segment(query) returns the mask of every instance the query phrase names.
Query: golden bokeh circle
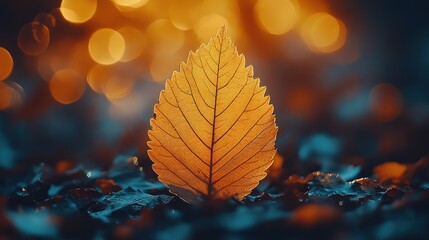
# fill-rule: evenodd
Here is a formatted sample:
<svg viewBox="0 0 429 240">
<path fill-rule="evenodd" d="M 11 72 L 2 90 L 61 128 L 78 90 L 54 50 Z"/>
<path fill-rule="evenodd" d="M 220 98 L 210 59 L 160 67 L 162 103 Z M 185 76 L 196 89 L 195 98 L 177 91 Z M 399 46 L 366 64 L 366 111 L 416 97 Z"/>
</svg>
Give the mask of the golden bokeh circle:
<svg viewBox="0 0 429 240">
<path fill-rule="evenodd" d="M 87 21 L 93 17 L 96 11 L 97 7 L 97 0 L 62 0 L 60 8 L 60 11 L 64 18 L 66 20 L 72 23 L 83 23 Z"/>
<path fill-rule="evenodd" d="M 97 63 L 105 65 L 109 65 L 117 62 L 121 59 L 125 52 L 125 41 L 121 34 L 114 30 L 109 28 L 102 28 L 93 33 L 89 39 L 88 48 L 91 58 Z"/>
</svg>

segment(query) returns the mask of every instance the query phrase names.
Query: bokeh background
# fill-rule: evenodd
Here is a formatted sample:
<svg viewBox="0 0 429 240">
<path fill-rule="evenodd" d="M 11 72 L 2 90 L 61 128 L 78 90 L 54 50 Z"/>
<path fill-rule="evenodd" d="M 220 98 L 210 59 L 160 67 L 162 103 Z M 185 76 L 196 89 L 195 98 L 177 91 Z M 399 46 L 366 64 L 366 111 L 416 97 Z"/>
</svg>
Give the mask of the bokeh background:
<svg viewBox="0 0 429 240">
<path fill-rule="evenodd" d="M 255 74 L 267 88 L 275 108 L 279 130 L 277 144 L 279 154 L 277 158 L 283 160 L 283 175 L 297 174 L 301 175 L 318 170 L 338 173 L 345 179 L 371 175 L 373 167 L 384 162 L 413 163 L 429 153 L 429 19 L 425 2 L 353 0 L 236 0 L 180 0 L 175 1 L 159 0 L 0 0 L 0 168 L 2 172 L 11 172 L 43 162 L 57 169 L 67 169 L 79 164 L 107 169 L 117 155 L 136 156 L 142 168 L 149 168 L 150 164 L 146 152 L 147 132 L 154 105 L 165 82 L 186 58 L 190 50 L 195 50 L 217 32 L 222 25 L 227 26 L 230 36 L 255 70 Z M 0 184 L 8 184 L 10 180 L 0 176 Z"/>
</svg>

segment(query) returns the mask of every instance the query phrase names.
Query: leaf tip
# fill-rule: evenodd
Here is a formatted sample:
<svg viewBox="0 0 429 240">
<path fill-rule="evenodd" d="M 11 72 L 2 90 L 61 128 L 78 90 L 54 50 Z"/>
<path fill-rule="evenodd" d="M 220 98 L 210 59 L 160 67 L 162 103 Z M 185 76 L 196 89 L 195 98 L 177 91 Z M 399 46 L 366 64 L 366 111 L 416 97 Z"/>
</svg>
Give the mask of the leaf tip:
<svg viewBox="0 0 429 240">
<path fill-rule="evenodd" d="M 221 39 L 225 39 L 227 36 L 227 29 L 225 25 L 223 25 L 218 31 L 217 36 Z"/>
</svg>

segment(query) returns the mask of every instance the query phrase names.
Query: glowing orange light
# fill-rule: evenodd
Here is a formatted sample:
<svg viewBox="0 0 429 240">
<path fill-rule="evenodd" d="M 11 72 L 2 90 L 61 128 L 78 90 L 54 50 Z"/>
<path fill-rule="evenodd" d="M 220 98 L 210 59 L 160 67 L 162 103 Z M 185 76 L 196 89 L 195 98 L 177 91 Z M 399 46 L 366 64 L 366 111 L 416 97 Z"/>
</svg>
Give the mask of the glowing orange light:
<svg viewBox="0 0 429 240">
<path fill-rule="evenodd" d="M 0 47 L 0 81 L 5 80 L 11 73 L 13 68 L 13 64 L 14 64 L 12 56 L 10 54 L 7 49 Z"/>
<path fill-rule="evenodd" d="M 75 165 L 75 164 L 67 160 L 59 160 L 61 161 L 57 162 L 55 167 L 57 172 L 62 173 L 73 168 Z"/>
<path fill-rule="evenodd" d="M 119 74 L 115 76 L 112 76 L 106 81 L 102 87 L 102 90 L 106 97 L 110 100 L 114 100 L 123 98 L 129 95 L 134 85 L 134 79 L 129 76 Z"/>
<path fill-rule="evenodd" d="M 278 179 L 282 173 L 283 171 L 282 166 L 283 168 L 284 158 L 278 153 L 276 153 L 274 157 L 274 159 L 273 163 L 269 169 L 268 168 L 267 175 L 272 179 Z"/>
<path fill-rule="evenodd" d="M 84 92 L 85 88 L 85 83 L 82 77 L 74 71 L 69 69 L 65 69 L 59 71 L 55 73 L 50 82 L 50 88 L 51 94 L 55 100 L 63 104 L 70 104 L 80 99 Z"/>
<path fill-rule="evenodd" d="M 121 10 L 127 10 L 130 8 L 132 9 L 141 7 L 145 5 L 149 0 L 112 0 L 115 5 Z"/>
<path fill-rule="evenodd" d="M 254 12 L 259 23 L 261 27 L 269 33 L 276 35 L 280 35 L 285 33 L 291 30 L 295 25 L 298 19 L 299 14 L 298 11 L 298 4 L 296 1 L 284 0 L 259 0 L 255 5 Z"/>
<path fill-rule="evenodd" d="M 12 96 L 11 92 L 10 87 L 9 87 L 5 84 L 0 82 L 0 110 L 3 110 L 9 108 L 12 103 Z"/>
<path fill-rule="evenodd" d="M 402 97 L 400 92 L 394 85 L 386 83 L 382 83 L 375 86 L 371 91 L 369 95 L 370 101 L 370 109 L 373 115 L 377 121 L 382 122 L 388 122 L 393 120 L 401 114 L 403 106 L 402 101 Z"/>
<path fill-rule="evenodd" d="M 21 101 L 21 96 L 17 90 L 6 83 L 0 82 L 0 110 L 4 110 L 8 109 L 12 107 Z"/>
<path fill-rule="evenodd" d="M 346 29 L 344 24 L 338 19 L 327 13 L 323 12 L 312 15 L 306 19 L 301 29 L 301 36 L 303 40 L 306 44 L 308 48 L 315 52 L 320 53 L 327 53 L 332 52 L 337 50 L 343 46 L 346 38 Z"/>
<path fill-rule="evenodd" d="M 22 51 L 28 55 L 38 55 L 45 51 L 48 48 L 50 40 L 50 33 L 48 28 L 44 25 L 39 22 L 34 22 L 26 24 L 22 27 L 18 35 L 18 45 Z"/>
<path fill-rule="evenodd" d="M 126 70 L 103 65 L 96 65 L 87 73 L 87 81 L 92 90 L 98 93 L 102 93 L 110 100 L 115 100 L 123 98 L 129 95 L 134 85 L 134 79 L 132 75 Z"/>
<path fill-rule="evenodd" d="M 340 218 L 341 212 L 335 208 L 330 206 L 312 204 L 308 204 L 300 207 L 292 214 L 291 220 L 295 223 L 303 226 L 310 227 L 319 224 L 323 222 L 331 222 L 336 220 Z"/>
<path fill-rule="evenodd" d="M 123 36 L 125 43 L 125 50 L 123 55 L 121 59 L 119 60 L 122 62 L 127 62 L 132 60 L 140 56 L 146 46 L 146 36 L 139 30 L 133 27 L 128 26 L 120 29 L 117 31 Z"/>
<path fill-rule="evenodd" d="M 87 81 L 92 90 L 98 93 L 102 93 L 102 87 L 104 83 L 109 77 L 112 73 L 111 69 L 109 67 L 101 65 L 95 65 L 95 66 L 91 68 L 87 75 Z"/>
<path fill-rule="evenodd" d="M 317 108 L 318 108 L 316 91 L 314 89 L 307 86 L 297 86 L 288 94 L 286 94 L 286 102 L 287 110 L 293 114 L 295 114 L 301 117 L 310 117 L 315 113 Z"/>
<path fill-rule="evenodd" d="M 172 1 L 169 10 L 169 17 L 173 25 L 177 28 L 181 30 L 190 30 L 195 22 L 197 21 L 201 14 L 200 8 L 203 1 L 197 0 L 182 0 L 180 1 Z"/>
<path fill-rule="evenodd" d="M 222 26 L 226 26 L 229 30 L 230 29 L 230 25 L 227 19 L 220 15 L 216 14 L 212 14 L 201 17 L 194 27 L 194 31 L 198 37 L 201 43 L 202 42 L 207 42 Z"/>
<path fill-rule="evenodd" d="M 121 34 L 116 31 L 112 29 L 106 28 L 102 28 L 104 29 L 100 29 L 93 33 L 89 40 L 88 47 L 91 58 L 98 63 L 108 65 L 118 62 L 122 57 L 125 51 L 125 41 Z"/>
<path fill-rule="evenodd" d="M 96 11 L 97 7 L 97 0 L 62 0 L 60 8 L 60 11 L 65 19 L 70 22 L 75 23 L 83 23 L 87 21 L 92 18 Z"/>
<path fill-rule="evenodd" d="M 169 20 L 164 19 L 160 19 L 153 22 L 149 25 L 146 31 L 154 47 L 154 51 L 158 54 L 169 53 L 175 53 L 181 48 L 185 41 L 185 34 L 180 30 L 174 27 Z"/>
</svg>

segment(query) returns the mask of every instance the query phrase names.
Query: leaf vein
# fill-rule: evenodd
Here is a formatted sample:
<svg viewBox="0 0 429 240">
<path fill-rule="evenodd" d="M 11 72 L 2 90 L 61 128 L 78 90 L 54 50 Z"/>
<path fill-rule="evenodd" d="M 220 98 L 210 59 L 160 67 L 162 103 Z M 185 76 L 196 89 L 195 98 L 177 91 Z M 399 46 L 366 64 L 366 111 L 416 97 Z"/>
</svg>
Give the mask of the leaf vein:
<svg viewBox="0 0 429 240">
<path fill-rule="evenodd" d="M 202 112 L 198 105 L 193 93 L 192 88 L 190 85 L 189 81 L 186 75 L 186 72 L 184 72 L 184 74 L 185 78 L 189 85 L 191 90 L 191 95 L 193 100 L 195 104 L 195 106 L 200 115 L 201 115 L 210 126 L 212 126 L 212 124 L 205 116 Z M 198 86 L 196 86 L 197 90 L 206 106 L 212 109 L 214 109 L 206 103 L 203 97 L 199 91 Z"/>
<path fill-rule="evenodd" d="M 184 140 L 182 136 L 181 136 L 177 130 L 174 125 L 168 117 L 158 108 L 157 110 L 163 115 L 173 128 L 174 130 L 177 134 L 184 144 L 191 152 L 192 153 L 203 163 L 208 166 L 208 164 L 204 162 L 202 158 L 191 149 Z"/>
<path fill-rule="evenodd" d="M 182 162 L 179 158 L 175 157 L 174 159 L 176 160 L 181 164 L 190 172 L 196 177 L 204 183 L 208 183 L 206 181 L 199 176 L 194 173 L 187 165 Z M 152 137 L 156 139 L 162 146 L 167 152 L 174 156 L 158 139 L 158 138 L 152 135 Z M 206 178 L 208 176 L 206 176 L 203 174 Z"/>
<path fill-rule="evenodd" d="M 167 171 L 171 172 L 172 173 L 178 178 L 182 181 L 187 185 L 196 191 L 201 194 L 204 194 L 201 191 L 192 186 L 181 177 L 176 174 L 176 173 L 171 170 L 164 164 L 155 157 L 154 158 L 158 160 L 157 163 L 158 163 L 165 167 Z"/>
<path fill-rule="evenodd" d="M 234 98 L 234 99 L 231 100 L 227 107 L 220 112 L 216 117 L 220 117 L 232 104 L 238 97 L 246 86 L 248 85 L 248 79 L 245 84 L 244 84 L 240 90 Z"/>
<path fill-rule="evenodd" d="M 228 133 L 230 129 L 232 129 L 242 116 L 252 100 L 254 96 L 254 94 L 249 100 L 247 104 L 246 105 L 246 106 L 242 112 L 234 122 L 229 129 L 218 138 L 215 142 L 215 144 L 219 141 Z"/>
<path fill-rule="evenodd" d="M 245 145 L 241 148 L 241 150 L 232 157 L 215 171 L 213 174 L 219 171 L 224 167 L 230 162 L 240 153 L 248 146 L 258 137 L 265 131 L 270 128 L 270 125 L 269 125 L 263 129 L 250 141 Z M 221 160 L 233 150 L 237 147 L 240 143 L 249 133 L 256 125 L 255 123 L 240 140 L 227 152 L 220 158 L 218 160 L 215 164 L 217 164 Z M 263 115 L 262 115 L 263 117 L 266 113 Z"/>
<path fill-rule="evenodd" d="M 252 109 L 246 109 L 245 112 L 249 112 L 254 111 L 265 105 L 266 105 L 266 104 L 268 101 L 268 96 L 267 98 L 263 103 L 256 107 Z"/>
<path fill-rule="evenodd" d="M 201 97 L 206 106 L 210 108 L 211 109 L 213 109 L 213 107 L 208 104 L 203 96 L 200 91 L 196 83 L 196 81 L 194 77 L 193 78 L 195 84 L 196 90 L 197 88 L 198 93 Z M 193 92 L 192 89 L 191 85 L 187 76 L 186 71 L 184 71 L 184 76 L 187 82 L 190 87 L 191 91 L 191 93 Z M 194 97 L 194 94 L 191 94 L 194 101 L 196 104 L 196 101 Z M 200 113 L 202 116 L 201 110 Z M 206 120 L 211 124 L 207 119 Z M 191 68 L 191 72 L 192 74 L 192 70 Z M 199 108 L 198 110 L 200 110 Z M 198 106 L 197 107 L 198 109 Z"/>
<path fill-rule="evenodd" d="M 193 132 L 197 137 L 204 145 L 205 146 L 209 149 L 211 148 L 201 139 L 201 138 L 197 133 L 190 122 L 189 121 L 188 119 L 181 108 L 179 104 L 178 107 L 177 107 L 181 113 L 185 120 L 188 124 Z M 175 98 L 177 99 L 177 96 L 175 94 L 173 89 L 172 92 Z"/>
<path fill-rule="evenodd" d="M 260 150 L 264 149 L 271 141 L 275 136 L 273 136 L 265 143 L 263 147 L 249 158 L 245 160 L 245 161 L 241 163 L 237 166 L 229 171 L 229 172 L 225 174 L 221 177 L 219 178 L 215 181 L 212 183 L 214 184 L 218 182 L 224 178 L 225 177 L 229 175 L 229 174 L 245 164 L 258 154 L 262 152 Z M 264 132 L 266 130 L 265 128 Z"/>
<path fill-rule="evenodd" d="M 220 90 L 229 85 L 229 84 L 236 75 L 237 72 L 240 67 L 243 60 L 243 58 L 242 56 L 238 65 L 233 74 L 228 81 L 224 86 L 218 88 L 220 89 L 217 90 Z M 220 76 L 219 78 L 223 77 L 224 76 Z M 223 74 L 225 75 L 228 73 Z"/>
</svg>

